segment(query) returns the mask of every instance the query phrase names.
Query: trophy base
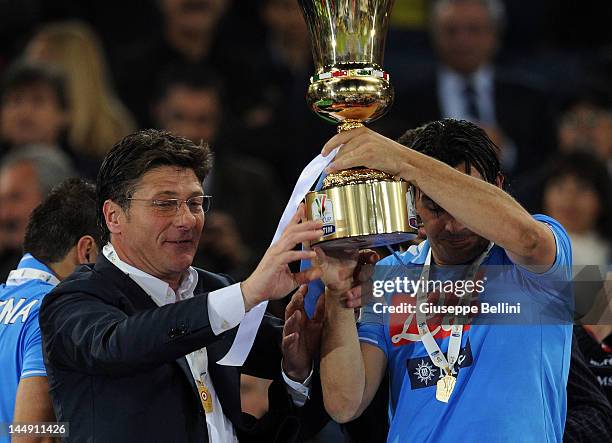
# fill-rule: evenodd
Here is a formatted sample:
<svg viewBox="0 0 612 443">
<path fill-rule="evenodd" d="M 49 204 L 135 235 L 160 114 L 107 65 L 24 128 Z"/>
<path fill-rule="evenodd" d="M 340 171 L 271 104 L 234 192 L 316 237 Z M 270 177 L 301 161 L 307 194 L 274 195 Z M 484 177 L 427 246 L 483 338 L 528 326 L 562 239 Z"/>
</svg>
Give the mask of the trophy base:
<svg viewBox="0 0 612 443">
<path fill-rule="evenodd" d="M 337 185 L 337 179 L 330 182 L 336 184 L 318 191 L 309 192 L 306 196 L 306 211 L 308 220 L 321 220 L 323 224 L 323 236 L 311 242 L 311 246 L 318 245 L 326 249 L 359 249 L 403 242 L 414 238 L 418 231 L 416 213 L 414 209 L 411 186 L 407 181 L 391 179 L 386 180 L 374 179 L 363 180 L 366 176 L 376 177 L 381 171 L 363 169 L 355 170 L 340 171 L 348 176 L 344 178 L 349 184 Z M 363 181 L 351 182 L 351 173 L 355 173 Z"/>
<path fill-rule="evenodd" d="M 374 234 L 320 241 L 317 243 L 311 243 L 311 246 L 317 246 L 326 251 L 341 250 L 360 250 L 384 246 L 406 242 L 412 240 L 417 237 L 417 233 L 409 233 L 400 232 L 396 233 Z"/>
</svg>

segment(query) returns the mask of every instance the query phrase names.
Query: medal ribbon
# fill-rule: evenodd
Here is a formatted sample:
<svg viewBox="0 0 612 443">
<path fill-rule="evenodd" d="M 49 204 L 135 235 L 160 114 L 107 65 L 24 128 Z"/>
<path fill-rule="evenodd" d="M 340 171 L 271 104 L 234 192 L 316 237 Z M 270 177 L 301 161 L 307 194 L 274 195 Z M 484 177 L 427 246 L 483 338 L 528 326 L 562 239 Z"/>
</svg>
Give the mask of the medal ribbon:
<svg viewBox="0 0 612 443">
<path fill-rule="evenodd" d="M 445 371 L 448 375 L 452 375 L 452 369 L 454 365 L 458 360 L 462 336 L 465 315 L 455 314 L 449 342 L 448 353 L 448 359 L 441 350 L 428 327 L 426 315 L 421 310 L 421 306 L 427 302 L 427 294 L 423 287 L 427 284 L 419 286 L 417 293 L 417 304 L 416 315 L 418 331 L 422 342 L 433 364 Z M 471 264 L 467 271 L 465 280 L 472 280 L 475 276 L 478 269 L 486 257 L 493 246 L 491 242 L 483 253 Z M 429 278 L 432 252 L 430 247 L 420 278 L 421 281 L 427 282 Z M 459 306 L 463 306 L 471 296 L 466 293 L 460 300 Z"/>
</svg>

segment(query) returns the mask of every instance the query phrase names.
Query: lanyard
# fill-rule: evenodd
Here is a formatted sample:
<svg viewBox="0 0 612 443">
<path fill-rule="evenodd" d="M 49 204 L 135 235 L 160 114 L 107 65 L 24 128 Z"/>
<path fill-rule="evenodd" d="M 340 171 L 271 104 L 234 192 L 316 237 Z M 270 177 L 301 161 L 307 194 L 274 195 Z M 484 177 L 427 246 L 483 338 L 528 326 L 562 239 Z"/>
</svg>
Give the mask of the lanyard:
<svg viewBox="0 0 612 443">
<path fill-rule="evenodd" d="M 187 360 L 197 387 L 199 396 L 204 411 L 207 415 L 213 413 L 215 402 L 212 398 L 215 394 L 212 381 L 208 373 L 208 367 L 207 369 L 208 360 L 207 351 L 203 348 L 186 355 Z M 219 424 L 214 423 L 215 420 L 212 417 L 210 420 L 206 419 L 209 426 L 215 427 Z M 220 408 L 220 403 L 216 406 Z"/>
<path fill-rule="evenodd" d="M 427 294 L 421 285 L 417 293 L 417 305 L 416 314 L 418 331 L 422 342 L 432 362 L 438 367 L 444 370 L 448 376 L 452 375 L 453 366 L 458 360 L 465 316 L 456 314 L 453 320 L 453 324 L 449 341 L 448 354 L 448 359 L 441 350 L 438 344 L 431 333 L 427 324 L 427 320 L 425 314 L 421 311 L 421 307 L 427 302 Z M 494 244 L 490 243 L 484 252 L 469 266 L 465 280 L 473 280 L 478 269 L 486 257 Z M 432 252 L 430 247 L 420 278 L 421 281 L 427 282 L 429 278 L 430 267 Z M 460 306 L 468 302 L 471 296 L 466 295 L 460 298 Z"/>
<path fill-rule="evenodd" d="M 7 281 L 7 285 L 10 286 L 18 285 L 30 280 L 40 280 L 47 283 L 51 284 L 55 286 L 60 283 L 59 279 L 52 274 L 48 272 L 42 270 L 31 268 L 19 268 L 21 269 L 12 270 L 9 274 Z"/>
</svg>

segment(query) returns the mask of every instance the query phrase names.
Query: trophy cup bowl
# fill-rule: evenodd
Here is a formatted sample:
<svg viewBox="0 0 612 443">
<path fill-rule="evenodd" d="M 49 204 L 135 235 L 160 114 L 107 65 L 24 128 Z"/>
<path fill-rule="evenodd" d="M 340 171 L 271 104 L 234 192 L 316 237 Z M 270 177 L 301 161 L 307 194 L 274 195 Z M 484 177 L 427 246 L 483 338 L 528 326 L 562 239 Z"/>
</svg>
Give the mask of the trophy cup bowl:
<svg viewBox="0 0 612 443">
<path fill-rule="evenodd" d="M 307 102 L 311 109 L 318 115 L 330 122 L 340 122 L 343 130 L 351 129 L 352 125 L 346 124 L 353 121 L 356 126 L 375 120 L 384 114 L 393 102 L 393 89 L 386 74 L 382 70 L 366 69 L 347 69 L 342 69 L 333 72 L 340 72 L 344 75 L 330 78 L 319 79 L 315 74 L 307 91 Z M 353 72 L 362 72 L 362 76 L 348 76 Z M 380 73 L 381 77 L 372 77 L 371 72 Z"/>
<path fill-rule="evenodd" d="M 316 70 L 307 93 L 307 103 L 314 112 L 328 122 L 337 123 L 339 132 L 359 127 L 384 115 L 393 102 L 394 93 L 387 74 L 382 67 L 385 39 L 393 0 L 299 0 L 310 33 Z M 323 220 L 323 236 L 310 243 L 328 249 L 360 249 L 403 242 L 414 238 L 417 232 L 417 221 L 411 184 L 384 172 L 365 168 L 356 168 L 337 172 L 325 177 L 322 189 L 306 194 L 306 210 L 308 220 Z"/>
</svg>

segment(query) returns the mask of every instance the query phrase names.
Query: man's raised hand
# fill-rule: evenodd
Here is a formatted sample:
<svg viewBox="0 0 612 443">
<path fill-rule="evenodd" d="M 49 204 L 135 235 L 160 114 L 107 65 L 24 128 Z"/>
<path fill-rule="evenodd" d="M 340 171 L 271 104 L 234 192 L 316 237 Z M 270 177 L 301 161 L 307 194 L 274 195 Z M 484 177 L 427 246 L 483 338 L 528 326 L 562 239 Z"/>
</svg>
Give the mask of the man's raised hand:
<svg viewBox="0 0 612 443">
<path fill-rule="evenodd" d="M 315 251 L 305 250 L 294 250 L 295 246 L 320 238 L 323 234 L 321 221 L 302 221 L 305 216 L 304 204 L 301 204 L 280 238 L 276 243 L 269 247 L 256 269 L 241 285 L 246 312 L 262 301 L 282 298 L 300 285 L 305 284 L 320 277 L 321 269 L 314 267 L 293 274 L 288 265 L 292 262 L 300 260 L 313 260 L 316 256 Z"/>
</svg>

